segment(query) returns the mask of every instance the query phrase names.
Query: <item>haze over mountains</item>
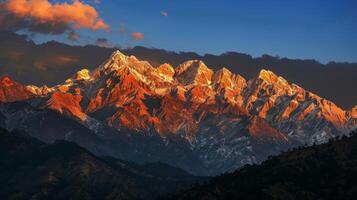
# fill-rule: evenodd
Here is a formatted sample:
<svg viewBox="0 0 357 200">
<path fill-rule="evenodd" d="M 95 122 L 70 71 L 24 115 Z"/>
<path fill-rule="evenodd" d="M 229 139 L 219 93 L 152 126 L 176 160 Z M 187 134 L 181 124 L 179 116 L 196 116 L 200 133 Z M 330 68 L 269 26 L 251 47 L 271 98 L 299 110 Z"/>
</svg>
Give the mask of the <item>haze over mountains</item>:
<svg viewBox="0 0 357 200">
<path fill-rule="evenodd" d="M 253 58 L 249 55 L 232 52 L 219 55 L 213 55 L 207 54 L 203 56 L 188 52 L 175 53 L 157 49 L 150 49 L 142 47 L 136 47 L 122 51 L 129 55 L 134 55 L 140 59 L 149 61 L 154 66 L 158 66 L 163 63 L 169 63 L 174 67 L 188 60 L 196 59 L 202 60 L 215 71 L 225 67 L 231 71 L 239 74 L 248 79 L 253 78 L 262 69 L 268 69 L 303 87 L 304 88 L 330 100 L 345 109 L 350 109 L 357 103 L 357 95 L 354 91 L 355 81 L 357 78 L 357 65 L 352 63 L 329 63 L 325 65 L 319 63 L 313 60 L 297 60 L 282 58 L 278 58 L 266 55 L 258 58 Z M 111 53 L 115 49 L 102 48 L 95 46 L 71 46 L 56 42 L 51 42 L 39 45 L 34 44 L 27 36 L 21 36 L 11 32 L 0 32 L 0 39 L 0 74 L 5 75 L 10 75 L 13 79 L 26 84 L 30 84 L 41 85 L 46 84 L 52 86 L 62 82 L 82 68 L 94 69 L 104 61 Z"/>
<path fill-rule="evenodd" d="M 201 60 L 188 60 L 174 69 L 170 64 L 163 64 L 155 68 L 145 61 L 141 61 L 134 56 L 127 56 L 116 50 L 103 64 L 91 71 L 84 69 L 80 70 L 65 81 L 53 87 L 26 85 L 19 84 L 8 77 L 1 78 L 0 107 L 0 124 L 9 130 L 21 129 L 45 142 L 51 143 L 59 139 L 73 141 L 97 155 L 105 155 L 137 162 L 162 162 L 185 169 L 191 173 L 201 175 L 210 175 L 234 170 L 243 165 L 260 162 L 270 156 L 292 147 L 301 145 L 326 142 L 332 137 L 347 134 L 357 127 L 357 109 L 344 110 L 333 103 L 288 81 L 269 70 L 262 70 L 251 79 L 247 79 L 224 68 L 214 72 Z"/>
</svg>

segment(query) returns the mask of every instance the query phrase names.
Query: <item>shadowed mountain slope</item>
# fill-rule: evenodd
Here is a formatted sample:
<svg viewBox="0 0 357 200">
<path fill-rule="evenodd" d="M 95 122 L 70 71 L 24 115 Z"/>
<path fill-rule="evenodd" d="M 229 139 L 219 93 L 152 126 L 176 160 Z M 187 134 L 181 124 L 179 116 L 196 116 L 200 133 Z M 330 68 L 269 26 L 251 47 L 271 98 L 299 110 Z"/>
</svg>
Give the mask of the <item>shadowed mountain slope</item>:
<svg viewBox="0 0 357 200">
<path fill-rule="evenodd" d="M 19 131 L 15 131 L 10 133 L 0 128 L 0 199 L 7 199 L 101 199 L 153 199 L 157 196 L 170 193 L 189 186 L 199 178 L 194 177 L 180 169 L 171 167 L 160 163 L 154 164 L 140 165 L 107 157 L 97 157 L 73 143 L 60 141 L 50 145 L 45 144 Z"/>
</svg>

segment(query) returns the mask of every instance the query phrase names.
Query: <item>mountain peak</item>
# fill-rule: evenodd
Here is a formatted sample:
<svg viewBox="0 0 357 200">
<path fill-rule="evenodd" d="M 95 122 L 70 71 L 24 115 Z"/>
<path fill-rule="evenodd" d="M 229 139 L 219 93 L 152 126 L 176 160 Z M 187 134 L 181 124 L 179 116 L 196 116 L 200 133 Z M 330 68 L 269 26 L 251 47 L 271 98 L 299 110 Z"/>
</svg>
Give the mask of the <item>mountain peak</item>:
<svg viewBox="0 0 357 200">
<path fill-rule="evenodd" d="M 193 69 L 202 71 L 203 70 L 210 70 L 205 64 L 203 61 L 199 60 L 189 60 L 179 65 L 176 69 L 176 73 L 180 74 L 181 73 L 185 72 L 187 70 Z"/>
<path fill-rule="evenodd" d="M 83 69 L 79 70 L 76 74 L 76 75 L 75 79 L 79 81 L 80 80 L 87 80 L 91 79 L 90 71 L 87 69 Z"/>
<path fill-rule="evenodd" d="M 118 50 L 115 50 L 111 55 L 96 71 L 103 71 L 108 73 L 119 69 L 122 66 L 127 66 L 129 62 L 129 57 L 122 53 Z"/>
<path fill-rule="evenodd" d="M 268 82 L 276 82 L 278 78 L 278 76 L 276 74 L 269 70 L 262 69 L 259 73 L 258 76 L 258 78 Z"/>
<path fill-rule="evenodd" d="M 232 74 L 232 72 L 228 69 L 225 67 L 222 68 L 216 72 L 217 75 L 226 76 L 231 76 Z"/>
<path fill-rule="evenodd" d="M 120 51 L 119 50 L 115 50 L 117 51 L 114 51 L 110 57 L 114 60 L 120 59 L 124 59 L 128 57 Z"/>
<path fill-rule="evenodd" d="M 266 83 L 271 84 L 277 85 L 288 86 L 289 84 L 287 80 L 286 80 L 282 77 L 277 75 L 273 72 L 269 70 L 262 69 L 259 73 L 257 77 L 257 80 L 261 80 Z"/>
<path fill-rule="evenodd" d="M 207 67 L 203 61 L 199 60 L 189 60 L 178 66 L 175 71 L 175 75 L 178 81 L 184 85 L 195 84 L 210 84 L 212 79 L 213 71 Z"/>
<path fill-rule="evenodd" d="M 160 65 L 156 70 L 158 73 L 168 78 L 170 79 L 168 80 L 172 80 L 175 73 L 175 71 L 173 67 L 169 64 L 165 63 L 165 64 Z"/>
<path fill-rule="evenodd" d="M 234 75 L 231 71 L 224 67 L 219 70 L 215 72 L 217 73 L 214 74 L 214 79 L 217 83 L 218 82 L 223 79 L 225 78 L 232 77 Z"/>
<path fill-rule="evenodd" d="M 147 71 L 153 71 L 154 69 L 150 64 L 150 63 L 146 61 L 142 61 L 138 60 L 134 55 L 128 56 L 126 55 L 117 50 L 118 51 L 114 51 L 107 61 L 102 64 L 96 71 L 94 74 L 94 77 L 98 77 L 96 72 L 103 72 L 107 74 L 111 72 L 116 71 L 123 69 L 125 70 L 123 71 L 128 71 L 128 70 L 135 74 L 139 74 L 138 73 L 142 75 L 146 74 Z"/>
<path fill-rule="evenodd" d="M 223 84 L 224 87 L 232 87 L 232 79 L 233 73 L 226 68 L 224 66 L 223 68 L 217 71 L 214 75 L 214 83 L 217 84 Z"/>
</svg>

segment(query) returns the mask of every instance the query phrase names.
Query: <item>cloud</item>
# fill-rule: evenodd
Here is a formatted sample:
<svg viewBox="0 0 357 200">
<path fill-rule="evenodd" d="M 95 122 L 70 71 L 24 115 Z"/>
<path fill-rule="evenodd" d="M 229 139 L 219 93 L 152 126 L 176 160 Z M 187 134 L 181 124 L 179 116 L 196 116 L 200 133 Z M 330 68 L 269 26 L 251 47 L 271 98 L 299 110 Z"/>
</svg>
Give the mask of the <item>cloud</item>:
<svg viewBox="0 0 357 200">
<path fill-rule="evenodd" d="M 164 11 L 160 11 L 160 14 L 165 17 L 168 17 L 168 12 Z"/>
<path fill-rule="evenodd" d="M 67 38 L 72 41 L 78 41 L 80 39 L 80 35 L 74 31 L 70 31 L 68 34 Z"/>
<path fill-rule="evenodd" d="M 144 38 L 144 34 L 140 32 L 133 32 L 131 35 L 132 39 L 137 41 L 145 39 Z"/>
<path fill-rule="evenodd" d="M 95 43 L 96 45 L 100 47 L 111 48 L 114 46 L 110 44 L 108 40 L 109 39 L 103 38 L 98 38 Z"/>
<path fill-rule="evenodd" d="M 0 5 L 0 26 L 4 29 L 17 30 L 26 29 L 32 32 L 36 32 L 50 34 L 60 34 L 75 29 L 86 28 L 92 30 L 109 30 L 109 26 L 100 18 L 98 13 L 95 8 L 78 0 L 74 0 L 70 3 L 65 2 L 61 3 L 53 3 L 46 0 L 4 0 Z"/>
</svg>

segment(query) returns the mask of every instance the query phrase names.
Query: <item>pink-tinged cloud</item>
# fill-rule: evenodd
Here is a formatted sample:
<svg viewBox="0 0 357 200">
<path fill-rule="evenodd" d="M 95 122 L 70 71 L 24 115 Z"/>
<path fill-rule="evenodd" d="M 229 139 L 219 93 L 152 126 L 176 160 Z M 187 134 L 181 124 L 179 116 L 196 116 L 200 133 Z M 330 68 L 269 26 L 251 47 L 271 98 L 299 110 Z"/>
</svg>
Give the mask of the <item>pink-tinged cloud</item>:
<svg viewBox="0 0 357 200">
<path fill-rule="evenodd" d="M 137 41 L 145 39 L 144 38 L 144 34 L 140 32 L 133 32 L 131 35 L 132 39 Z"/>
<path fill-rule="evenodd" d="M 28 26 L 38 26 L 40 25 L 53 26 L 53 28 L 57 28 L 57 26 L 61 26 L 63 30 L 64 29 L 69 29 L 68 27 L 76 29 L 85 28 L 93 30 L 97 30 L 101 29 L 105 30 L 109 30 L 109 26 L 100 18 L 98 13 L 95 8 L 78 0 L 74 0 L 70 3 L 65 2 L 61 3 L 54 3 L 47 0 L 7 0 L 0 4 L 0 10 L 7 15 L 0 16 L 0 19 L 4 20 L 5 19 L 11 17 L 12 20 L 23 20 L 22 24 L 27 23 L 27 27 Z M 17 24 L 21 24 L 18 21 Z M 4 23 L 6 22 L 0 21 Z"/>
</svg>

